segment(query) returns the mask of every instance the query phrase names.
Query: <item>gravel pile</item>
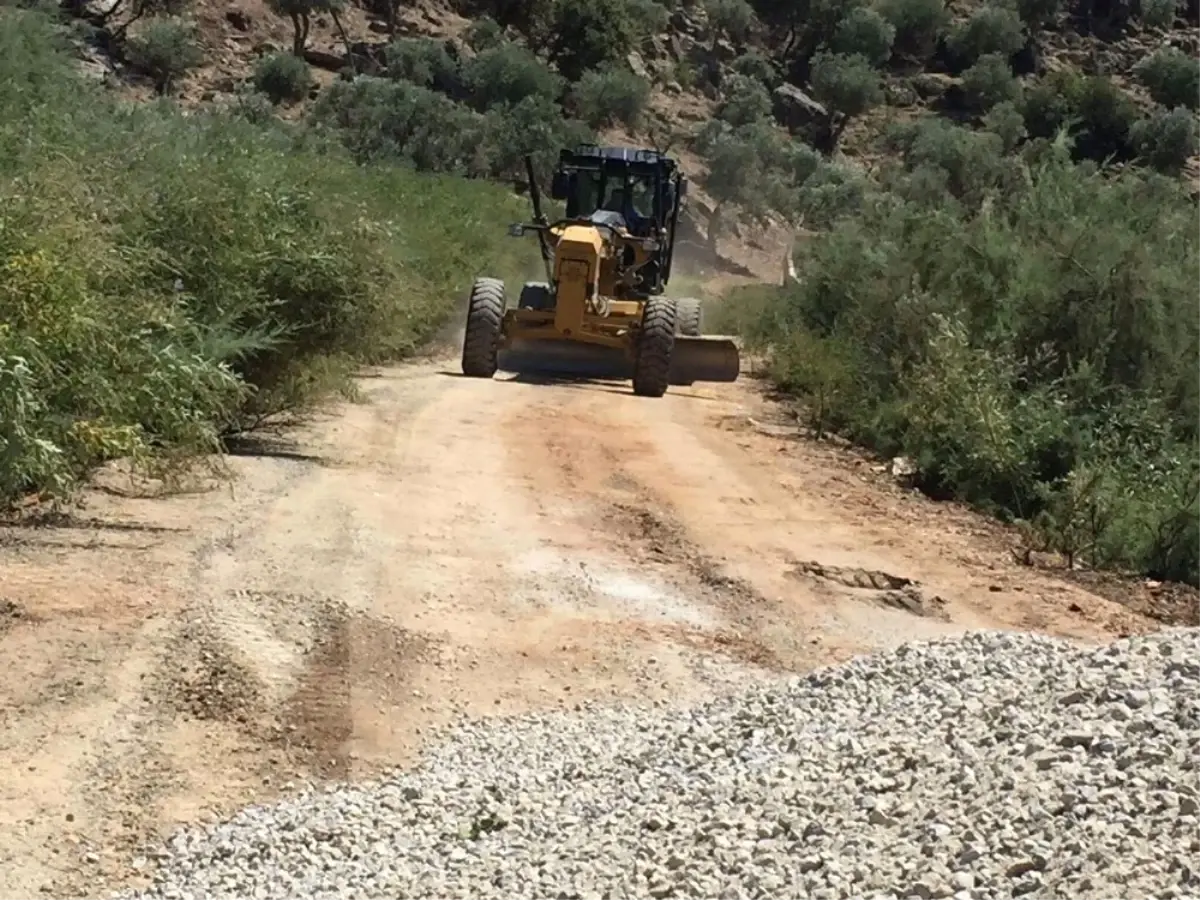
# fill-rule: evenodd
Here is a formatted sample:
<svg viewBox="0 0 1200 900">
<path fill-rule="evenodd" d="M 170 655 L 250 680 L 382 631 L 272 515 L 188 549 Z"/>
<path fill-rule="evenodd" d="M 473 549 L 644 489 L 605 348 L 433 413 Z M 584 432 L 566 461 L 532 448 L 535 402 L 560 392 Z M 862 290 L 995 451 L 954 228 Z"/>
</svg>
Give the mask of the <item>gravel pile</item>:
<svg viewBox="0 0 1200 900">
<path fill-rule="evenodd" d="M 459 727 L 421 769 L 369 784 L 318 791 L 276 805 L 246 809 L 224 825 L 182 832 L 172 839 L 153 888 L 138 898 L 258 898 L 759 898 L 1200 898 L 1200 629 L 1135 638 L 1094 651 L 1039 637 L 988 633 L 918 645 L 726 697 L 695 709 L 586 710 Z"/>
</svg>

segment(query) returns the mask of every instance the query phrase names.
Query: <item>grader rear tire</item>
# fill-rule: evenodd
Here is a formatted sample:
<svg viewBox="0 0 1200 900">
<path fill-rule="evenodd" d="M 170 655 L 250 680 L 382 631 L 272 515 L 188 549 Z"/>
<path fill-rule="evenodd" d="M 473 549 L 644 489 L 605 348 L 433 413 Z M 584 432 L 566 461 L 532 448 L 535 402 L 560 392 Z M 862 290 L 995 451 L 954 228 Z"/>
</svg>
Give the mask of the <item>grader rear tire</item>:
<svg viewBox="0 0 1200 900">
<path fill-rule="evenodd" d="M 677 314 L 676 304 L 673 299 L 657 296 L 649 299 L 644 308 L 641 326 L 638 333 L 633 378 L 633 390 L 635 395 L 649 397 L 663 397 L 670 380 L 671 359 L 675 342 Z"/>
<path fill-rule="evenodd" d="M 491 278 L 477 278 L 474 283 L 469 299 L 462 354 L 462 371 L 467 377 L 492 378 L 498 367 L 498 352 L 505 306 L 505 288 L 502 280 Z"/>
<path fill-rule="evenodd" d="M 703 332 L 703 321 L 701 300 L 691 298 L 682 298 L 676 300 L 677 314 L 677 334 L 684 336 L 701 336 Z"/>
</svg>

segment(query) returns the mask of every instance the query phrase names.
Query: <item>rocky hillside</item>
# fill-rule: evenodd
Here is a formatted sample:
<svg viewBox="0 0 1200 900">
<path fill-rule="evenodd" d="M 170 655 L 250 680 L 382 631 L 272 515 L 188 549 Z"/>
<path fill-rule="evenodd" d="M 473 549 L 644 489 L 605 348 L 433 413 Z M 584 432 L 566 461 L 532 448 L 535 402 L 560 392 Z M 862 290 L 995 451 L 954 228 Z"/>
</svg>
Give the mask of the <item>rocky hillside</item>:
<svg viewBox="0 0 1200 900">
<path fill-rule="evenodd" d="M 873 171 L 900 152 L 904 130 L 927 119 L 994 133 L 1007 148 L 1052 136 L 1068 125 L 1076 158 L 1143 165 L 1196 178 L 1195 111 L 1200 99 L 1195 60 L 1200 44 L 1196 4 L 1038 0 L 668 0 L 351 0 L 94 0 L 74 10 L 87 25 L 89 69 L 140 95 L 167 93 L 193 104 L 230 104 L 333 127 L 361 159 L 400 158 L 423 168 L 496 178 L 513 177 L 520 153 L 594 135 L 676 149 L 702 189 L 692 207 L 697 243 L 722 243 L 778 276 L 780 223 L 819 225 L 846 169 Z M 761 231 L 741 232 L 745 225 L 773 223 L 776 240 L 764 244 Z"/>
</svg>

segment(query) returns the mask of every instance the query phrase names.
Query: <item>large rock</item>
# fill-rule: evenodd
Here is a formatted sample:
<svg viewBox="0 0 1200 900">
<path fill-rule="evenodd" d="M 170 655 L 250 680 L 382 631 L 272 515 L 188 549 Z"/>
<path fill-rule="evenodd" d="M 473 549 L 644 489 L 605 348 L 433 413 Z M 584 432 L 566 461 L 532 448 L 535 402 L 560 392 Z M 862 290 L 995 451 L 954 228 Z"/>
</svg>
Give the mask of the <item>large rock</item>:
<svg viewBox="0 0 1200 900">
<path fill-rule="evenodd" d="M 828 115 L 824 106 L 812 98 L 799 88 L 789 83 L 785 83 L 778 86 L 773 93 L 773 109 L 775 118 L 791 132 L 811 130 L 818 127 L 827 120 Z"/>
</svg>

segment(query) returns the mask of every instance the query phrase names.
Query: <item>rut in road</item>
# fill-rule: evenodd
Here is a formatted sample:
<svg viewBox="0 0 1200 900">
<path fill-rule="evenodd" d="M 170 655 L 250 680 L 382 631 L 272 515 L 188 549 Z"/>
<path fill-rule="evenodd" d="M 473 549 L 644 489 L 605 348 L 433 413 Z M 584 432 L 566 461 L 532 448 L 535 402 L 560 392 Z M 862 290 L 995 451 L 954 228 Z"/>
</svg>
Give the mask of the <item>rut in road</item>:
<svg viewBox="0 0 1200 900">
<path fill-rule="evenodd" d="M 824 450 L 751 426 L 771 409 L 746 383 L 671 391 L 662 400 L 632 397 L 626 385 L 532 383 L 455 378 L 444 362 L 422 362 L 364 378 L 365 402 L 333 410 L 286 438 L 231 457 L 232 484 L 167 498 L 131 495 L 124 480 L 108 474 L 88 496 L 86 515 L 42 529 L 6 529 L 0 539 L 0 648 L 8 667 L 0 686 L 0 888 L 8 895 L 81 895 L 141 877 L 144 849 L 173 825 L 288 791 L 301 780 L 356 778 L 414 760 L 432 734 L 454 720 L 633 698 L 687 702 L 727 686 L 845 659 L 857 653 L 974 627 L 1032 628 L 1081 639 L 1150 629 L 1153 623 L 1052 576 L 1017 568 L 974 517 L 880 488 Z"/>
</svg>

